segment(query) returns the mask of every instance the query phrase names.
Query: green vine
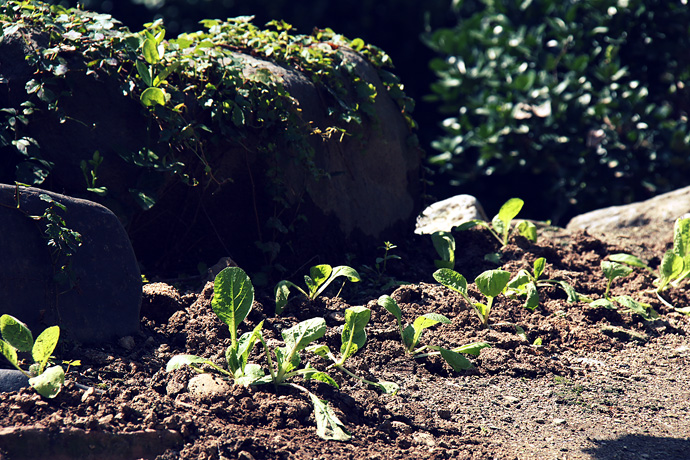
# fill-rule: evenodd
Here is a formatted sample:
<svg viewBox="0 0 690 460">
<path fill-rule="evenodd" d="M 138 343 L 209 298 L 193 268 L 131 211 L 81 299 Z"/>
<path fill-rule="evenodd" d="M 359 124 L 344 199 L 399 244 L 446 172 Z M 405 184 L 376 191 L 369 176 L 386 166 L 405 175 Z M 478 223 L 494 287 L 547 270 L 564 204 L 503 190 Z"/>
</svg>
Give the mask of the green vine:
<svg viewBox="0 0 690 460">
<path fill-rule="evenodd" d="M 291 35 L 292 27 L 283 21 L 271 21 L 264 30 L 252 24 L 252 17 L 201 21 L 205 29 L 166 40 L 162 21 L 146 24 L 143 31 L 132 33 L 108 15 L 27 0 L 3 2 L 0 8 L 0 24 L 4 35 L 39 30 L 47 36 L 47 46 L 36 48 L 28 60 L 35 68 L 35 76 L 25 85 L 29 99 L 16 108 L 4 108 L 5 121 L 0 124 L 0 145 L 13 145 L 23 160 L 17 164 L 17 181 L 34 185 L 42 184 L 54 165 L 41 157 L 39 142 L 22 134 L 35 111 L 52 111 L 63 120 L 70 118 L 60 105 L 60 95 L 77 90 L 65 82 L 75 71 L 96 77 L 117 76 L 123 93 L 140 101 L 148 114 L 149 143 L 136 152 L 118 152 L 126 162 L 160 173 L 173 173 L 190 185 L 219 186 L 232 178 L 218 176 L 213 167 L 212 147 L 222 140 L 230 140 L 247 150 L 256 149 L 268 155 L 270 167 L 266 173 L 275 190 L 271 193 L 279 202 L 281 182 L 276 159 L 289 152 L 317 178 L 326 175 L 316 167 L 310 136 L 341 139 L 366 119 L 376 122 L 373 106 L 377 96 L 376 88 L 359 77 L 348 50 L 358 52 L 375 66 L 387 91 L 396 100 L 410 127 L 415 128 L 411 115 L 414 105 L 397 78 L 385 68 L 393 67 L 390 58 L 381 50 L 358 39 L 350 40 L 328 29 L 316 30 L 310 35 Z M 297 69 L 316 85 L 328 107 L 327 126 L 318 126 L 304 119 L 296 100 L 288 93 L 280 77 L 265 69 L 251 69 L 250 59 L 242 56 L 251 56 Z M 96 184 L 96 171 L 103 158 L 96 152 L 93 159 L 80 163 L 88 190 L 103 196 L 109 192 Z M 156 198 L 151 190 L 133 189 L 132 193 L 143 210 L 154 206 Z M 74 64 L 74 55 L 85 57 L 83 65 Z"/>
</svg>

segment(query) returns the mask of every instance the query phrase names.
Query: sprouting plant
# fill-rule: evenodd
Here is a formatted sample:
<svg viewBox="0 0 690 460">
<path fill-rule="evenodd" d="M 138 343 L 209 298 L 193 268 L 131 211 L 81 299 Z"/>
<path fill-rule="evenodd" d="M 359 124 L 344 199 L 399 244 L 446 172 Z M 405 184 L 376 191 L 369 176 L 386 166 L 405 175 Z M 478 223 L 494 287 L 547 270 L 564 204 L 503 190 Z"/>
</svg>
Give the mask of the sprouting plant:
<svg viewBox="0 0 690 460">
<path fill-rule="evenodd" d="M 290 287 L 294 287 L 308 299 L 313 300 L 317 297 L 336 279 L 341 276 L 352 282 L 359 282 L 361 279 L 357 271 L 348 266 L 338 266 L 334 268 L 326 264 L 314 266 L 310 268 L 310 275 L 305 275 L 304 278 L 307 289 L 306 291 L 290 281 L 284 280 L 280 281 L 276 286 L 274 291 L 276 306 L 275 310 L 277 315 L 281 313 L 288 301 L 290 291 Z"/>
<path fill-rule="evenodd" d="M 299 375 L 308 380 L 319 380 L 338 388 L 337 383 L 326 373 L 317 371 L 308 363 L 303 367 L 299 369 L 301 359 L 299 352 L 305 349 L 309 344 L 325 335 L 326 329 L 326 321 L 322 318 L 313 318 L 301 322 L 281 333 L 285 346 L 275 348 L 272 353 L 275 358 L 275 364 L 271 356 L 271 352 L 263 338 L 259 338 L 265 350 L 269 375 L 261 375 L 251 383 L 255 385 L 272 383 L 276 386 L 288 386 L 296 389 L 308 395 L 313 405 L 318 437 L 328 440 L 349 440 L 351 436 L 345 429 L 343 424 L 327 403 L 301 385 L 287 381 Z M 260 374 L 264 374 L 262 369 Z"/>
<path fill-rule="evenodd" d="M 250 332 L 237 337 L 238 327 L 251 310 L 254 297 L 254 289 L 249 278 L 243 270 L 237 267 L 226 267 L 215 277 L 212 307 L 217 316 L 228 325 L 231 336 L 231 344 L 226 351 L 227 371 L 207 358 L 185 354 L 173 356 L 167 364 L 166 370 L 171 371 L 186 365 L 199 372 L 205 372 L 198 366 L 207 365 L 224 375 L 233 379 L 236 384 L 253 385 L 272 383 L 276 386 L 290 386 L 307 394 L 312 401 L 317 428 L 317 434 L 324 439 L 345 440 L 350 438 L 343 425 L 327 404 L 305 388 L 288 380 L 297 375 L 326 382 L 337 387 L 336 382 L 328 375 L 315 369 L 308 364 L 300 369 L 300 352 L 312 342 L 322 337 L 326 331 L 326 324 L 324 318 L 315 318 L 304 321 L 281 332 L 286 346 L 274 348 L 275 364 L 262 333 L 263 321 Z M 261 343 L 265 350 L 269 372 L 268 376 L 259 364 L 247 363 L 250 352 L 257 343 Z"/>
<path fill-rule="evenodd" d="M 42 397 L 53 398 L 59 393 L 64 382 L 65 375 L 64 370 L 59 364 L 46 368 L 50 361 L 51 356 L 58 342 L 60 333 L 59 326 L 53 326 L 46 329 L 34 340 L 31 332 L 25 324 L 8 314 L 3 314 L 0 318 L 0 332 L 2 336 L 0 343 L 0 351 L 11 364 L 29 378 L 29 383 Z M 28 373 L 19 366 L 17 352 L 30 352 L 34 362 L 29 368 Z"/>
<path fill-rule="evenodd" d="M 376 285 L 384 285 L 380 288 L 385 290 L 399 284 L 393 277 L 386 276 L 387 265 L 390 260 L 401 260 L 400 256 L 390 252 L 397 248 L 397 246 L 389 241 L 385 241 L 383 246 L 378 248 L 384 250 L 383 256 L 375 258 L 375 264 L 373 268 L 365 264 L 363 268 L 373 273 L 376 277 Z"/>
<path fill-rule="evenodd" d="M 432 242 L 436 251 L 441 258 L 440 260 L 435 260 L 434 263 L 437 268 L 443 268 L 454 269 L 455 265 L 455 240 L 450 232 L 438 231 L 431 234 Z"/>
<path fill-rule="evenodd" d="M 333 362 L 328 368 L 335 367 L 348 375 L 357 379 L 369 385 L 376 387 L 385 393 L 390 394 L 395 394 L 399 390 L 399 386 L 393 382 L 381 381 L 378 382 L 370 381 L 358 376 L 344 367 L 345 362 L 359 350 L 364 346 L 367 338 L 365 328 L 369 321 L 371 316 L 371 312 L 368 308 L 361 306 L 357 306 L 346 309 L 345 314 L 345 324 L 341 336 L 340 358 L 336 358 L 334 354 L 327 345 L 314 345 L 309 347 L 308 350 L 316 354 Z"/>
<path fill-rule="evenodd" d="M 439 323 L 446 324 L 452 323 L 448 318 L 443 315 L 435 313 L 428 313 L 420 316 L 410 325 L 403 327 L 402 318 L 402 312 L 395 299 L 387 295 L 383 295 L 378 300 L 378 305 L 383 307 L 396 318 L 401 337 L 405 350 L 408 354 L 412 354 L 416 358 L 421 358 L 435 355 L 439 355 L 457 372 L 468 369 L 473 367 L 472 363 L 461 354 L 469 354 L 477 356 L 482 348 L 489 347 L 489 343 L 479 342 L 451 349 L 447 349 L 439 346 L 429 345 L 425 345 L 418 347 L 419 340 L 424 330 Z M 428 353 L 421 353 L 427 349 L 434 350 Z"/>
<path fill-rule="evenodd" d="M 690 314 L 690 307 L 677 308 L 672 305 L 662 297 L 661 293 L 670 286 L 677 287 L 681 281 L 690 275 L 690 216 L 686 215 L 677 219 L 674 225 L 673 244 L 673 248 L 667 251 L 664 255 L 659 266 L 657 278 L 653 281 L 657 288 L 655 292 L 660 301 L 669 307 L 674 309 L 682 313 Z M 633 267 L 641 268 L 646 270 L 653 274 L 653 270 L 639 258 L 633 255 L 624 253 L 610 255 L 609 259 L 615 262 L 623 263 Z"/>
<path fill-rule="evenodd" d="M 210 360 L 199 356 L 183 354 L 172 357 L 169 361 L 166 368 L 168 372 L 184 365 L 188 365 L 199 372 L 204 372 L 197 366 L 204 364 L 233 379 L 238 384 L 248 385 L 256 379 L 258 375 L 263 376 L 259 365 L 247 363 L 249 354 L 261 336 L 263 321 L 251 332 L 245 333 L 238 338 L 238 330 L 240 323 L 244 320 L 251 310 L 254 299 L 254 289 L 249 278 L 240 267 L 227 267 L 218 273 L 214 281 L 214 294 L 212 300 L 212 307 L 217 316 L 228 326 L 231 337 L 231 343 L 226 352 L 227 371 Z"/>
<path fill-rule="evenodd" d="M 79 163 L 87 185 L 87 190 L 100 196 L 105 196 L 107 193 L 107 187 L 97 187 L 96 182 L 98 178 L 98 169 L 103 162 L 103 158 L 98 150 L 96 150 L 91 160 L 83 160 Z"/>
<path fill-rule="evenodd" d="M 539 279 L 544 272 L 546 265 L 546 259 L 542 257 L 535 260 L 533 264 L 533 272 L 531 273 L 526 270 L 520 270 L 516 276 L 509 281 L 506 287 L 506 295 L 510 297 L 525 297 L 524 307 L 530 310 L 536 309 L 539 304 L 539 294 L 537 288 L 551 285 L 555 285 L 561 287 L 566 292 L 569 302 L 575 302 L 586 299 L 586 297 L 576 292 L 574 288 L 566 281 L 549 279 L 545 280 Z"/>
<path fill-rule="evenodd" d="M 617 304 L 628 310 L 638 314 L 647 320 L 653 320 L 658 319 L 659 315 L 649 304 L 640 302 L 631 297 L 626 295 L 614 297 L 610 297 L 610 287 L 615 279 L 627 276 L 632 272 L 632 268 L 625 264 L 613 261 L 601 261 L 601 267 L 604 275 L 607 279 L 607 284 L 604 297 L 590 302 L 590 306 L 595 307 L 603 307 L 608 309 L 617 310 Z"/>
<path fill-rule="evenodd" d="M 466 222 L 457 227 L 457 230 L 462 231 L 480 225 L 488 229 L 498 240 L 502 246 L 507 245 L 511 230 L 511 224 L 514 218 L 518 215 L 524 204 L 524 200 L 517 198 L 512 198 L 505 202 L 501 207 L 497 215 L 493 217 L 491 224 L 482 220 L 477 219 Z M 519 234 L 531 241 L 536 242 L 537 238 L 536 226 L 532 222 L 526 221 L 521 221 L 516 227 Z"/>
<path fill-rule="evenodd" d="M 467 282 L 463 275 L 449 269 L 442 268 L 436 271 L 432 276 L 441 284 L 461 294 L 464 299 L 473 307 L 479 318 L 483 326 L 488 327 L 488 321 L 493 302 L 496 297 L 504 291 L 510 278 L 510 273 L 504 270 L 488 270 L 482 273 L 475 278 L 475 283 L 480 292 L 487 298 L 486 303 L 476 302 L 469 297 L 467 289 Z"/>
</svg>

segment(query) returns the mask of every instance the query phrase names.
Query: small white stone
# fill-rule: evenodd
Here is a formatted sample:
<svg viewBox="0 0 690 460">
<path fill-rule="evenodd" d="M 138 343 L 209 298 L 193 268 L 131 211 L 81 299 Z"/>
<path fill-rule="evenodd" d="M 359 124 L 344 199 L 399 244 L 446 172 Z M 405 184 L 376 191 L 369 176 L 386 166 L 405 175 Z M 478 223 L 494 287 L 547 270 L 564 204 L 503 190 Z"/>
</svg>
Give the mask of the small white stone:
<svg viewBox="0 0 690 460">
<path fill-rule="evenodd" d="M 190 379 L 188 386 L 188 391 L 194 396 L 198 398 L 209 398 L 216 395 L 225 395 L 230 393 L 231 389 L 230 385 L 225 381 L 219 377 L 209 374 L 200 374 Z"/>
<path fill-rule="evenodd" d="M 435 203 L 427 207 L 417 219 L 415 234 L 431 234 L 437 231 L 450 231 L 455 227 L 465 222 L 472 220 L 487 220 L 486 214 L 478 200 L 473 196 L 464 194 L 455 196 Z"/>
</svg>

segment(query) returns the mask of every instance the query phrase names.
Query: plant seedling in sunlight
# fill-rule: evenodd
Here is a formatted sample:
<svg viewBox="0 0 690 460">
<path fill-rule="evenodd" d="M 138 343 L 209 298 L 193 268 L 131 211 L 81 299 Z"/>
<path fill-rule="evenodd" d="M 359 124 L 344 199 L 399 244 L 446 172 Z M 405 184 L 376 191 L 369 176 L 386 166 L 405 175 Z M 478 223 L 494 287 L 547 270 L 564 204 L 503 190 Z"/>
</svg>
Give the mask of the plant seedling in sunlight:
<svg viewBox="0 0 690 460">
<path fill-rule="evenodd" d="M 376 278 L 375 284 L 384 290 L 386 290 L 398 285 L 405 284 L 394 279 L 394 277 L 386 275 L 387 266 L 389 261 L 394 260 L 401 260 L 401 256 L 392 253 L 393 249 L 397 249 L 396 245 L 388 241 L 386 241 L 383 246 L 378 248 L 384 250 L 383 256 L 375 258 L 375 264 L 373 268 L 367 265 L 363 265 L 364 269 L 372 273 Z"/>
<path fill-rule="evenodd" d="M 407 353 L 411 354 L 416 358 L 439 355 L 457 372 L 474 367 L 469 360 L 461 354 L 467 354 L 478 355 L 481 349 L 489 346 L 487 343 L 479 342 L 452 349 L 447 349 L 439 346 L 427 345 L 417 347 L 420 338 L 424 330 L 439 323 L 446 324 L 452 323 L 448 318 L 443 315 L 434 313 L 428 313 L 416 318 L 412 325 L 403 326 L 402 319 L 402 312 L 394 298 L 387 295 L 382 295 L 378 300 L 378 305 L 383 307 L 396 318 L 403 345 Z M 433 352 L 425 353 L 421 353 L 429 348 Z"/>
<path fill-rule="evenodd" d="M 340 358 L 336 358 L 333 353 L 327 345 L 314 345 L 309 347 L 308 350 L 316 354 L 333 362 L 328 368 L 335 367 L 348 375 L 361 381 L 369 385 L 374 386 L 386 394 L 396 394 L 399 390 L 399 386 L 392 382 L 381 381 L 377 382 L 367 380 L 356 375 L 344 367 L 345 362 L 359 350 L 364 346 L 367 338 L 365 328 L 369 321 L 371 316 L 371 312 L 368 308 L 361 306 L 356 306 L 346 309 L 345 314 L 345 324 L 341 336 Z"/>
<path fill-rule="evenodd" d="M 566 293 L 568 297 L 568 301 L 572 303 L 586 299 L 586 297 L 577 293 L 573 287 L 565 281 L 559 280 L 543 280 L 539 279 L 544 272 L 546 265 L 546 259 L 542 257 L 535 260 L 533 264 L 533 272 L 530 273 L 526 270 L 520 270 L 516 276 L 510 280 L 506 287 L 506 295 L 510 297 L 525 297 L 524 307 L 533 311 L 538 307 L 540 299 L 537 288 L 552 285 L 561 287 Z"/>
<path fill-rule="evenodd" d="M 504 291 L 510 279 L 510 273 L 504 270 L 489 270 L 482 273 L 475 278 L 475 283 L 480 292 L 487 298 L 486 303 L 476 302 L 469 297 L 467 289 L 467 282 L 463 275 L 449 269 L 439 269 L 433 275 L 434 279 L 443 285 L 461 294 L 464 299 L 472 306 L 480 319 L 483 326 L 488 327 L 488 321 L 493 302 L 496 297 Z"/>
<path fill-rule="evenodd" d="M 487 228 L 498 241 L 504 246 L 508 244 L 508 240 L 511 232 L 511 224 L 514 218 L 518 215 L 524 204 L 523 200 L 519 198 L 512 198 L 505 202 L 501 207 L 497 215 L 493 217 L 491 223 L 478 219 L 469 221 L 458 226 L 457 230 L 461 231 L 469 229 L 479 225 Z M 518 233 L 534 243 L 537 239 L 536 227 L 532 222 L 526 221 L 521 221 L 516 227 Z"/>
<path fill-rule="evenodd" d="M 280 314 L 289 300 L 290 288 L 295 288 L 305 296 L 308 300 L 313 300 L 321 294 L 333 281 L 339 277 L 343 277 L 352 282 L 359 282 L 361 279 L 357 271 L 348 266 L 338 266 L 334 268 L 326 264 L 314 266 L 310 268 L 310 275 L 305 275 L 304 278 L 307 289 L 306 291 L 295 284 L 287 280 L 280 281 L 276 286 L 274 291 L 276 307 L 276 314 Z"/>
<path fill-rule="evenodd" d="M 441 258 L 440 260 L 435 260 L 434 263 L 438 269 L 443 268 L 454 269 L 455 265 L 455 240 L 450 232 L 438 231 L 431 234 L 432 242 L 436 251 Z"/>
<path fill-rule="evenodd" d="M 29 383 L 42 397 L 53 398 L 61 391 L 65 376 L 64 370 L 60 365 L 48 366 L 51 356 L 58 342 L 60 334 L 60 326 L 53 326 L 46 329 L 34 340 L 30 331 L 26 325 L 11 315 L 3 314 L 0 318 L 0 332 L 2 336 L 0 343 L 0 351 L 11 364 L 29 378 Z M 29 368 L 28 372 L 22 369 L 19 365 L 17 352 L 30 352 L 34 362 Z"/>
</svg>

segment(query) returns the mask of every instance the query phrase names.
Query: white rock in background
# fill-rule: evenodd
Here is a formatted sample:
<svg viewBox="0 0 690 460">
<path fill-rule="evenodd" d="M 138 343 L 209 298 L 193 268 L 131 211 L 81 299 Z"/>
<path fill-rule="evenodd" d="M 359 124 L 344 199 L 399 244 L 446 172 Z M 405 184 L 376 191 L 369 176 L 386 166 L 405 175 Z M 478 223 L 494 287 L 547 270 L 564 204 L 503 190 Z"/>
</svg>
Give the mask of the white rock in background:
<svg viewBox="0 0 690 460">
<path fill-rule="evenodd" d="M 627 233 L 634 232 L 638 234 L 643 233 L 650 240 L 666 240 L 672 235 L 672 231 L 675 220 L 690 212 L 690 187 L 687 187 L 657 196 L 645 201 L 619 206 L 610 207 L 589 212 L 575 217 L 567 224 L 566 229 L 571 230 L 583 229 L 591 233 Z"/>
<path fill-rule="evenodd" d="M 451 231 L 453 227 L 457 226 L 465 222 L 476 219 L 487 220 L 488 219 L 480 203 L 473 195 L 461 194 L 435 203 L 427 207 L 417 218 L 415 234 L 431 234 L 437 231 Z"/>
</svg>

